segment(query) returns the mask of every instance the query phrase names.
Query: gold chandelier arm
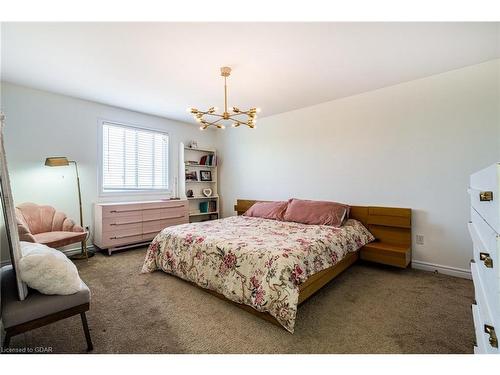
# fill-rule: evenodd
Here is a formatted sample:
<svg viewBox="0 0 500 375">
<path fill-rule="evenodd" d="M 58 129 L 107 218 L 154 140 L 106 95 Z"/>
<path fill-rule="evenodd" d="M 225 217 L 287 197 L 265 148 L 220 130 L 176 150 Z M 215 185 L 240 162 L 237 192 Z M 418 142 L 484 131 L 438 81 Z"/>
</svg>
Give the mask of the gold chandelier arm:
<svg viewBox="0 0 500 375">
<path fill-rule="evenodd" d="M 224 119 L 222 117 L 212 122 L 205 122 L 210 125 L 214 125 L 218 123 L 220 121 Z"/>
<path fill-rule="evenodd" d="M 215 113 L 206 113 L 207 115 L 214 116 L 218 117 L 223 118 L 223 115 Z"/>
</svg>

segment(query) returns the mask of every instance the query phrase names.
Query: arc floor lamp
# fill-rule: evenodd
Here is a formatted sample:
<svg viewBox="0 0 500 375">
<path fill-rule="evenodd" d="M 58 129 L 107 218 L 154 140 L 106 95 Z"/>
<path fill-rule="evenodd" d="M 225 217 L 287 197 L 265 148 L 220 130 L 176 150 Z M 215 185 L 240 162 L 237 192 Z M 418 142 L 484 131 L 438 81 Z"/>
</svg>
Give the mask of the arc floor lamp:
<svg viewBox="0 0 500 375">
<path fill-rule="evenodd" d="M 83 221 L 82 201 L 81 196 L 81 191 L 79 175 L 77 162 L 73 160 L 70 160 L 66 157 L 48 157 L 45 161 L 45 166 L 53 167 L 68 166 L 71 164 L 74 164 L 76 172 L 76 177 L 78 193 L 80 221 L 80 225 L 85 231 L 85 227 Z M 82 249 L 80 254 L 75 255 L 70 258 L 74 259 L 87 259 L 95 254 L 93 251 L 87 250 L 86 243 L 85 239 L 82 243 Z"/>
</svg>

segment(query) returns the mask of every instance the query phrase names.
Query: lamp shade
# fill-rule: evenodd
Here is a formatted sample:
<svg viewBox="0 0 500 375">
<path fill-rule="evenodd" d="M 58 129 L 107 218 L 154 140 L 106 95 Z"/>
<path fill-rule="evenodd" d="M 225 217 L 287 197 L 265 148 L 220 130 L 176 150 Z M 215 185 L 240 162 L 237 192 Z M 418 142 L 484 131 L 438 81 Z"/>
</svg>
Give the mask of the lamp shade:
<svg viewBox="0 0 500 375">
<path fill-rule="evenodd" d="M 69 164 L 67 157 L 47 157 L 45 161 L 45 166 L 55 167 L 62 166 L 68 166 Z"/>
</svg>

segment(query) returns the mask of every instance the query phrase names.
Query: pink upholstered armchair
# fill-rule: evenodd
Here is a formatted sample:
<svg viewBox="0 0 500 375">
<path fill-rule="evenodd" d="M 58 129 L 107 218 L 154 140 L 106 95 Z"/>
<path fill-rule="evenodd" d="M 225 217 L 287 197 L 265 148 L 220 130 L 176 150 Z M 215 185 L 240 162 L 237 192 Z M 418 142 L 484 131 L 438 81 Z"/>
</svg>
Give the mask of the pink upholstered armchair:
<svg viewBox="0 0 500 375">
<path fill-rule="evenodd" d="M 45 205 L 41 206 L 31 203 L 23 203 L 16 207 L 16 214 L 19 236 L 21 241 L 41 243 L 53 248 L 65 246 L 73 243 L 82 242 L 82 246 L 85 246 L 84 242 L 88 234 L 81 226 L 77 225 L 63 213 L 56 211 L 53 207 Z"/>
</svg>

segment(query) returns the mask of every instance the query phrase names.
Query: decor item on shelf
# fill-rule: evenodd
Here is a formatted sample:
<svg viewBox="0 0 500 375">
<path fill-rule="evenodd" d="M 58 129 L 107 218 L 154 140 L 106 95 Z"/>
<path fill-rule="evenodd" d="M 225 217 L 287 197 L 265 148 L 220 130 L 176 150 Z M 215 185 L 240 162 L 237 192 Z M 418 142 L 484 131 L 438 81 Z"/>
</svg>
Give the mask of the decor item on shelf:
<svg viewBox="0 0 500 375">
<path fill-rule="evenodd" d="M 188 197 L 192 197 L 194 196 L 193 191 L 194 190 L 189 189 L 188 191 L 187 189 L 186 196 Z"/>
<path fill-rule="evenodd" d="M 203 181 L 209 182 L 212 181 L 212 175 L 210 170 L 200 170 L 200 180 Z"/>
<path fill-rule="evenodd" d="M 200 213 L 207 213 L 208 211 L 208 203 L 206 200 L 205 202 L 201 202 L 199 203 L 199 207 Z"/>
<path fill-rule="evenodd" d="M 190 108 L 188 111 L 193 114 L 195 120 L 201 124 L 200 130 L 204 130 L 211 126 L 221 129 L 225 128 L 223 122 L 230 123 L 232 127 L 239 127 L 240 125 L 244 125 L 250 128 L 255 128 L 257 113 L 260 112 L 260 109 L 253 107 L 246 111 L 243 111 L 233 105 L 231 114 L 228 112 L 227 99 L 227 79 L 230 75 L 231 71 L 231 67 L 221 67 L 221 76 L 224 77 L 224 112 L 221 114 L 216 113 L 217 109 L 216 107 L 211 107 L 206 111 L 201 111 L 195 108 Z"/>
<path fill-rule="evenodd" d="M 83 221 L 83 213 L 82 206 L 81 191 L 79 175 L 77 162 L 73 160 L 70 160 L 66 157 L 48 157 L 45 161 L 45 166 L 53 167 L 68 166 L 70 164 L 74 164 L 76 173 L 76 178 L 78 194 L 79 204 L 80 221 L 80 225 L 84 230 L 85 228 Z M 80 254 L 75 255 L 70 258 L 74 259 L 87 259 L 95 254 L 93 251 L 87 250 L 86 245 L 85 239 L 82 243 L 82 250 Z"/>
<path fill-rule="evenodd" d="M 190 165 L 199 165 L 199 162 L 197 161 L 186 161 L 185 164 L 189 166 Z"/>
<path fill-rule="evenodd" d="M 186 170 L 185 176 L 185 180 L 188 181 L 198 181 L 198 179 L 196 171 L 192 171 L 188 172 Z"/>
<path fill-rule="evenodd" d="M 204 188 L 202 191 L 202 193 L 205 195 L 203 196 L 210 197 L 212 194 L 212 189 L 208 188 Z"/>
<path fill-rule="evenodd" d="M 197 149 L 198 148 L 198 144 L 197 141 L 193 140 L 194 141 L 191 141 L 188 147 L 193 149 Z"/>
</svg>

